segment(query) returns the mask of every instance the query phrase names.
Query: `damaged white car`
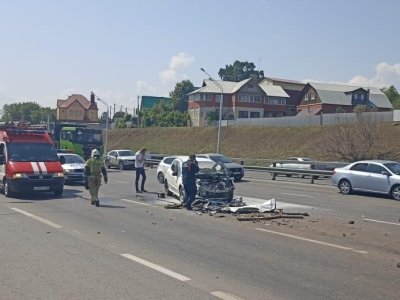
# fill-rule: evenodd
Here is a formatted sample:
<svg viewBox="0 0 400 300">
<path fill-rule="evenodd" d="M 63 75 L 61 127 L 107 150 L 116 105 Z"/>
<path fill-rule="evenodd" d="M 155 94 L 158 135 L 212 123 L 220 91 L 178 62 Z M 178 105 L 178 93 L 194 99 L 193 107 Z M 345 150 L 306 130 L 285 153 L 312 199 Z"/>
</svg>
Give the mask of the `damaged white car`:
<svg viewBox="0 0 400 300">
<path fill-rule="evenodd" d="M 233 200 L 235 186 L 232 179 L 228 175 L 223 165 L 217 164 L 212 160 L 204 158 L 197 158 L 198 163 L 200 170 L 196 176 L 197 180 L 197 197 L 204 199 L 217 199 L 229 201 Z M 182 156 L 175 159 L 164 175 L 164 181 L 165 193 L 169 196 L 177 196 L 182 203 L 184 199 L 184 191 L 182 175 L 182 164 L 190 158 L 186 156 Z"/>
</svg>

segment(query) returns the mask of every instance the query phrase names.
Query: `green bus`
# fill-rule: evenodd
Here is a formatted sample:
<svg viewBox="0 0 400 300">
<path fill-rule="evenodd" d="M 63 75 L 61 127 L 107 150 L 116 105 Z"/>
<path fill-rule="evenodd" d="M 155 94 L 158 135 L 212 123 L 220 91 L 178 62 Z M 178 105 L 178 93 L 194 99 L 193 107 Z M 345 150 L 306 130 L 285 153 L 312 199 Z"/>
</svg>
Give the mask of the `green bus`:
<svg viewBox="0 0 400 300">
<path fill-rule="evenodd" d="M 68 150 L 83 157 L 85 159 L 89 158 L 93 149 L 97 149 L 103 156 L 104 150 L 102 135 L 102 130 L 79 126 L 75 126 L 65 126 L 60 129 L 59 140 L 59 148 Z"/>
</svg>

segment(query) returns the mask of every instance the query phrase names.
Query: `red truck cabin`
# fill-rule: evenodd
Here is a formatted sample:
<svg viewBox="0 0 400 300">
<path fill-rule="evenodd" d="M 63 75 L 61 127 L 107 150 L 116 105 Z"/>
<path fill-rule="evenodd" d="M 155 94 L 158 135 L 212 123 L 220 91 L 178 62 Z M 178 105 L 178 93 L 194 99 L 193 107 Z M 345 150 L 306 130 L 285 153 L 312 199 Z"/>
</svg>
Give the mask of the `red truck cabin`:
<svg viewBox="0 0 400 300">
<path fill-rule="evenodd" d="M 63 169 L 58 157 L 52 140 L 45 129 L 37 129 L 13 127 L 11 128 L 0 128 L 0 183 L 6 196 L 10 196 L 15 193 L 30 193 L 38 191 L 52 192 L 57 196 L 61 196 L 63 192 L 64 180 Z"/>
</svg>

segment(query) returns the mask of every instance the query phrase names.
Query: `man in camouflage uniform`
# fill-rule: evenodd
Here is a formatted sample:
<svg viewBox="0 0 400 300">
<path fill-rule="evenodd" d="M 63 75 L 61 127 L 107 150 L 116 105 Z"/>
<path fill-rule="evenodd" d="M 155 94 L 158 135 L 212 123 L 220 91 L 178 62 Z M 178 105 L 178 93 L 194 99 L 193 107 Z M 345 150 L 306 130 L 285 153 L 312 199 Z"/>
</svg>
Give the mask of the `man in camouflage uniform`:
<svg viewBox="0 0 400 300">
<path fill-rule="evenodd" d="M 95 149 L 91 151 L 91 157 L 87 160 L 85 168 L 85 172 L 87 177 L 89 190 L 91 197 L 91 205 L 99 206 L 98 192 L 101 185 L 101 178 L 103 174 L 105 184 L 107 184 L 108 180 L 107 172 L 103 162 L 100 158 L 99 150 Z"/>
</svg>

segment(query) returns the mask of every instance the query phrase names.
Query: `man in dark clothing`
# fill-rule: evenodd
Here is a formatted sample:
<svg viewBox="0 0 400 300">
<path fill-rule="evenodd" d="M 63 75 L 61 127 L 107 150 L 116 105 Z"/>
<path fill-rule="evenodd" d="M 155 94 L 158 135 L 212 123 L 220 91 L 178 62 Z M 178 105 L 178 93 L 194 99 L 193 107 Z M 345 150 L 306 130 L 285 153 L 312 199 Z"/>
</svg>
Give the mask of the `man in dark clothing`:
<svg viewBox="0 0 400 300">
<path fill-rule="evenodd" d="M 188 161 L 184 162 L 182 168 L 183 182 L 185 194 L 183 206 L 190 210 L 192 209 L 191 206 L 195 198 L 197 191 L 196 179 L 196 175 L 199 171 L 198 163 L 196 160 L 196 156 L 194 155 L 190 155 Z"/>
</svg>

